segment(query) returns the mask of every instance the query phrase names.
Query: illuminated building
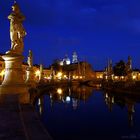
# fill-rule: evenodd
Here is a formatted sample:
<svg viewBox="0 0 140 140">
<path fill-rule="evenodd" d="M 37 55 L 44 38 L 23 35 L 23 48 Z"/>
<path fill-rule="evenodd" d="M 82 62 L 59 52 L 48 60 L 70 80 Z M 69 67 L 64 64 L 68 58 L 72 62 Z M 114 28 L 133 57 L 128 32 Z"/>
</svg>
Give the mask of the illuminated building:
<svg viewBox="0 0 140 140">
<path fill-rule="evenodd" d="M 87 78 L 85 79 L 89 79 L 96 78 L 95 73 L 92 68 L 92 67 L 88 62 L 84 61 L 78 61 L 78 57 L 76 53 L 77 52 L 73 52 L 72 59 L 72 64 L 71 61 L 68 56 L 69 55 L 65 55 L 65 58 L 62 60 L 57 59 L 50 67 L 52 68 L 53 66 L 53 70 L 55 74 L 53 77 L 55 77 L 54 79 L 81 79 L 81 80 Z M 61 72 L 64 74 L 60 76 L 62 77 L 58 76 L 58 75 L 59 72 Z M 102 76 L 101 77 L 102 79 Z"/>
<path fill-rule="evenodd" d="M 95 71 L 96 77 L 98 79 L 103 79 L 104 73 L 103 71 Z"/>
<path fill-rule="evenodd" d="M 3 80 L 4 76 L 4 70 L 5 66 L 4 65 L 4 61 L 1 56 L 4 54 L 0 54 L 0 82 Z"/>
<path fill-rule="evenodd" d="M 128 59 L 126 63 L 125 64 L 125 70 L 124 70 L 126 74 L 127 75 L 123 75 L 117 76 L 119 75 L 114 75 L 113 70 L 112 63 L 113 62 L 109 60 L 107 66 L 104 71 L 103 78 L 105 80 L 121 81 L 126 81 L 130 82 L 131 81 L 139 81 L 140 79 L 140 71 L 137 69 L 133 69 L 132 66 L 132 58 L 129 56 L 128 55 Z M 100 77 L 98 73 L 98 76 L 95 77 L 99 78 Z M 97 71 L 96 74 L 97 76 Z"/>
<path fill-rule="evenodd" d="M 113 80 L 113 75 L 114 77 L 113 71 L 112 60 L 110 60 L 112 59 L 108 60 L 107 64 L 107 68 L 106 66 L 103 76 L 103 78 L 106 80 Z"/>
<path fill-rule="evenodd" d="M 5 66 L 4 61 L 1 56 L 3 55 L 1 53 L 0 55 L 0 82 L 2 82 L 4 77 L 4 70 Z M 36 65 L 33 65 L 34 80 L 37 82 L 39 81 L 40 67 L 41 66 L 34 64 Z M 47 68 L 43 68 L 43 76 L 45 80 L 46 80 L 50 79 L 51 74 L 51 70 Z M 26 79 L 26 71 L 28 67 L 28 64 L 24 62 L 22 64 L 23 78 L 25 81 Z"/>
<path fill-rule="evenodd" d="M 63 66 L 64 65 L 70 65 L 71 63 L 70 59 L 67 54 L 66 54 L 64 58 L 64 59 L 59 61 L 59 65 Z"/>
<path fill-rule="evenodd" d="M 65 65 L 69 65 L 71 62 L 67 54 L 66 54 L 64 59 L 63 60 L 63 64 Z"/>
<path fill-rule="evenodd" d="M 68 78 L 71 79 L 82 79 L 80 80 L 84 79 L 88 79 L 95 78 L 95 73 L 92 68 L 90 64 L 86 62 L 80 61 L 82 62 L 74 63 L 73 63 L 69 65 L 63 66 L 62 69 L 64 74 L 67 75 Z"/>
<path fill-rule="evenodd" d="M 76 52 L 73 52 L 72 59 L 72 63 L 78 63 L 78 57 Z"/>
<path fill-rule="evenodd" d="M 92 67 L 88 62 L 82 61 L 80 62 L 71 64 L 69 67 L 68 72 L 69 70 L 69 75 L 74 79 L 91 79 L 95 78 L 95 73 L 92 68 Z"/>
</svg>

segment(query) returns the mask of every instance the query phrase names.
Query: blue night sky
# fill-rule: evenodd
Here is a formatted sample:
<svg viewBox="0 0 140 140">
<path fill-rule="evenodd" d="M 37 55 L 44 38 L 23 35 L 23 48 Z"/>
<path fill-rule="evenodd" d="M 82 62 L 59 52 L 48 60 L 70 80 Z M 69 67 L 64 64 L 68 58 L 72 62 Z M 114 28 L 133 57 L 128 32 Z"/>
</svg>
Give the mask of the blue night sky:
<svg viewBox="0 0 140 140">
<path fill-rule="evenodd" d="M 97 70 L 102 69 L 105 67 L 108 58 L 112 58 L 114 63 L 122 59 L 127 60 L 128 55 L 131 55 L 133 60 L 133 67 L 140 68 L 140 0 L 17 0 L 22 12 L 26 17 L 26 21 L 24 22 L 24 26 L 27 32 L 27 35 L 25 39 L 25 47 L 24 56 L 28 57 L 27 56 L 29 48 L 33 51 L 34 57 L 34 63 L 42 63 L 47 66 L 52 63 L 54 59 L 58 58 L 62 58 L 66 53 L 71 59 L 72 52 L 76 51 L 79 56 L 80 60 L 86 60 L 93 65 L 93 69 Z M 7 17 L 10 13 L 13 0 L 1 0 L 0 3 L 0 52 L 5 53 L 10 47 L 9 24 Z"/>
</svg>

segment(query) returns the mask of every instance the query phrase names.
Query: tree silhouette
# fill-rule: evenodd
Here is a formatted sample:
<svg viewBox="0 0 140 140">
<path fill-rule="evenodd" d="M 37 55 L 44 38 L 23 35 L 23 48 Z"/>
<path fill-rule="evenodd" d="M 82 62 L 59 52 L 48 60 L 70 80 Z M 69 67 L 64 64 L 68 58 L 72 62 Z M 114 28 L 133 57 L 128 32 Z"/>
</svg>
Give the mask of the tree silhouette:
<svg viewBox="0 0 140 140">
<path fill-rule="evenodd" d="M 116 76 L 126 76 L 127 75 L 126 72 L 126 66 L 124 61 L 122 60 L 121 60 L 117 63 L 116 64 L 113 68 L 114 74 Z"/>
</svg>

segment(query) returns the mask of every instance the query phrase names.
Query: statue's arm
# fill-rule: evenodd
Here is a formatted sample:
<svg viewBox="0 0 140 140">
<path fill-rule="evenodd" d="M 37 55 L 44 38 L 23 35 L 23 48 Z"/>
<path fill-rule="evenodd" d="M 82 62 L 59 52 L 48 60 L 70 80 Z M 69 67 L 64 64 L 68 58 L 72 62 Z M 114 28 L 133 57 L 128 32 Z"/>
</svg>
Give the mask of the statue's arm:
<svg viewBox="0 0 140 140">
<path fill-rule="evenodd" d="M 8 18 L 9 19 L 11 20 L 13 18 L 12 15 L 9 15 Z"/>
<path fill-rule="evenodd" d="M 12 20 L 10 19 L 15 19 L 15 15 L 16 14 L 12 13 L 8 16 L 8 19 Z"/>
<path fill-rule="evenodd" d="M 21 22 L 25 20 L 25 16 L 22 14 L 20 14 L 19 17 L 19 19 Z"/>
</svg>

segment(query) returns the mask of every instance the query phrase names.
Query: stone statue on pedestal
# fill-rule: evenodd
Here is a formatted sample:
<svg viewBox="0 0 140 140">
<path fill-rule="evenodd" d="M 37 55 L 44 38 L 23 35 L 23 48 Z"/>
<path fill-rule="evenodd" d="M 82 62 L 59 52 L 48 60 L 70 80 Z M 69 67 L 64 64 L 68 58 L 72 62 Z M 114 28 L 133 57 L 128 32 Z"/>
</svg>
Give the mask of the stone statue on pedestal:
<svg viewBox="0 0 140 140">
<path fill-rule="evenodd" d="M 40 73 L 39 80 L 40 82 L 43 78 L 43 66 L 44 65 L 40 64 Z"/>
<path fill-rule="evenodd" d="M 5 63 L 5 76 L 3 81 L 1 85 L 0 86 L 0 93 L 3 94 L 18 94 L 20 102 L 29 102 L 29 97 L 28 88 L 23 78 L 22 64 L 24 57 L 22 54 L 24 46 L 23 38 L 25 37 L 26 33 L 23 27 L 22 22 L 23 22 L 25 18 L 20 11 L 19 7 L 16 2 L 15 2 L 13 6 L 12 7 L 12 12 L 8 17 L 8 18 L 10 21 L 10 31 L 11 45 L 11 49 L 4 55 L 1 57 L 4 59 Z"/>
<path fill-rule="evenodd" d="M 31 50 L 29 50 L 29 54 L 27 62 L 30 69 L 33 65 L 33 55 Z"/>
<path fill-rule="evenodd" d="M 31 87 L 35 86 L 34 76 L 33 65 L 33 55 L 31 50 L 29 50 L 29 53 L 27 61 L 28 65 L 26 72 L 26 78 L 25 83 L 29 86 L 33 86 Z"/>
<path fill-rule="evenodd" d="M 126 68 L 127 80 L 130 81 L 132 80 L 132 59 L 129 55 L 128 58 L 128 62 L 126 64 Z"/>
<path fill-rule="evenodd" d="M 22 24 L 22 23 L 25 19 L 25 18 L 21 12 L 20 13 L 20 9 L 17 3 L 15 2 L 13 6 L 12 7 L 12 12 L 8 17 L 8 18 L 10 21 L 10 32 L 11 46 L 11 50 L 7 52 L 7 54 L 10 53 L 20 54 L 21 55 L 23 51 L 24 46 L 23 39 L 26 35 L 26 32 Z"/>
</svg>

